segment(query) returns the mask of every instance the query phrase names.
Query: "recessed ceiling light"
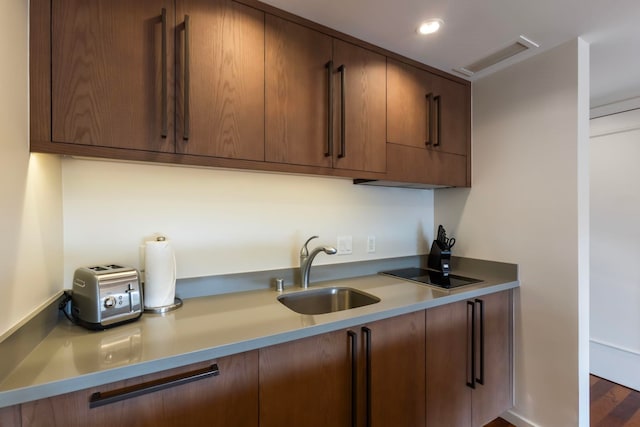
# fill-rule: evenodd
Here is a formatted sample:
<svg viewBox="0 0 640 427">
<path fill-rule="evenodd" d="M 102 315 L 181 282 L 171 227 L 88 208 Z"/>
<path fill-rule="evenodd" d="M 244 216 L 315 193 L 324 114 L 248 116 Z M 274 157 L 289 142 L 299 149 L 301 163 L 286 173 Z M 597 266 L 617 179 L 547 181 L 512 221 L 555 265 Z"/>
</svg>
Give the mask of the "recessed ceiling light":
<svg viewBox="0 0 640 427">
<path fill-rule="evenodd" d="M 429 20 L 424 22 L 419 26 L 418 30 L 417 30 L 419 34 L 425 35 L 434 33 L 438 31 L 443 24 L 443 21 L 440 19 L 431 19 Z"/>
</svg>

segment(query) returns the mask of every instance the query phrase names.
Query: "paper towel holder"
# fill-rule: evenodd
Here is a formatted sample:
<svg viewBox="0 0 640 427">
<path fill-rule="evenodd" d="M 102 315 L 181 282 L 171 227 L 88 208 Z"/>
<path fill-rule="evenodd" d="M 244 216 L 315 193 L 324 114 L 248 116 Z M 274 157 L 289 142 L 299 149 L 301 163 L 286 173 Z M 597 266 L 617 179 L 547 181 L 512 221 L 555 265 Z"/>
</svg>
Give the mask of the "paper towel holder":
<svg viewBox="0 0 640 427">
<path fill-rule="evenodd" d="M 144 313 L 159 314 L 164 314 L 177 309 L 183 305 L 183 300 L 175 296 L 174 303 L 166 306 L 156 307 L 144 307 Z"/>
<path fill-rule="evenodd" d="M 171 304 L 161 306 L 153 307 L 144 306 L 144 313 L 153 314 L 164 314 L 175 310 L 179 308 L 183 305 L 183 301 L 179 298 L 174 296 L 174 302 Z M 166 237 L 163 235 L 156 235 L 154 240 L 157 242 L 162 242 L 166 241 Z M 175 267 L 175 256 L 174 258 L 174 269 Z M 145 277 L 146 275 L 146 267 L 145 269 Z M 174 279 L 175 281 L 175 274 Z"/>
</svg>

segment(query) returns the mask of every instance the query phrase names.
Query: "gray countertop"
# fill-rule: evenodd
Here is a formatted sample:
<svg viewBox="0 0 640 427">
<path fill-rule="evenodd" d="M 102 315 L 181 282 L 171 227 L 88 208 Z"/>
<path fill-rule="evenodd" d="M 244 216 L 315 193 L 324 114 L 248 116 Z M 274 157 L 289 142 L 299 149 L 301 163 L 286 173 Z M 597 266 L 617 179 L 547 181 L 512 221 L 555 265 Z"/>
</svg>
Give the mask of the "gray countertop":
<svg viewBox="0 0 640 427">
<path fill-rule="evenodd" d="M 344 311 L 319 315 L 301 315 L 290 310 L 277 300 L 280 293 L 268 289 L 186 299 L 183 306 L 177 310 L 163 315 L 144 314 L 139 321 L 98 332 L 88 331 L 63 319 L 53 329 L 0 384 L 0 407 L 48 397 L 203 361 L 366 323 L 519 286 L 515 273 L 506 274 L 500 269 L 493 270 L 489 261 L 475 261 L 454 271 L 458 274 L 479 278 L 484 282 L 450 291 L 446 291 L 387 276 L 373 275 L 324 282 L 312 285 L 310 289 L 335 286 L 353 287 L 382 299 L 379 303 Z M 284 293 L 302 292 L 298 287 L 287 287 Z"/>
</svg>

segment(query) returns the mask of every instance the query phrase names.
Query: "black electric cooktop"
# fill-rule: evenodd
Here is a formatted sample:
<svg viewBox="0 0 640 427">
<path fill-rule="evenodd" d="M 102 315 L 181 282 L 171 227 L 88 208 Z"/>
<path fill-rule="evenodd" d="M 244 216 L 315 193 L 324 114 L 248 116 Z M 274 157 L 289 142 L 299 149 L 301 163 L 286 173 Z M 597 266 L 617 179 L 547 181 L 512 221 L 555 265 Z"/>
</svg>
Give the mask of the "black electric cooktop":
<svg viewBox="0 0 640 427">
<path fill-rule="evenodd" d="M 481 282 L 481 280 L 450 274 L 447 277 L 438 271 L 429 269 L 413 268 L 407 268 L 380 272 L 380 274 L 401 278 L 420 283 L 447 289 L 452 289 L 458 287 Z"/>
</svg>

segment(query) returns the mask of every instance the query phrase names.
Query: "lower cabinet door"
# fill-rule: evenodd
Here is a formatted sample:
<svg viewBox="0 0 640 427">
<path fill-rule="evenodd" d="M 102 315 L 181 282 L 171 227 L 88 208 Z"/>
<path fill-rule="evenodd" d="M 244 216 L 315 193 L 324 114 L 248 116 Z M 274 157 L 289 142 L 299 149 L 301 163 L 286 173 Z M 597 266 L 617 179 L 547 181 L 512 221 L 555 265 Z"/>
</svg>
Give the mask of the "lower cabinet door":
<svg viewBox="0 0 640 427">
<path fill-rule="evenodd" d="M 425 425 L 425 315 L 423 310 L 405 315 L 391 318 L 352 328 L 303 339 L 266 348 L 260 350 L 260 417 L 261 427 L 341 427 L 387 427 L 391 426 L 421 427 Z"/>
<path fill-rule="evenodd" d="M 511 291 L 504 291 L 433 308 L 426 310 L 426 376 L 427 426 L 465 426 L 482 427 L 511 407 L 512 403 L 511 323 L 512 313 Z"/>
<path fill-rule="evenodd" d="M 258 352 L 254 351 L 226 357 L 209 363 L 197 364 L 107 385 L 22 404 L 22 425 L 31 427 L 44 426 L 85 427 L 130 426 L 212 426 L 216 427 L 237 426 L 258 427 Z M 219 375 L 212 375 L 210 369 L 216 365 Z M 100 392 L 101 401 L 96 402 L 96 392 Z M 146 393 L 156 386 L 161 390 Z"/>
<path fill-rule="evenodd" d="M 260 349 L 260 427 L 351 427 L 356 389 L 353 387 L 352 376 L 354 367 L 353 352 L 355 337 L 346 331 L 341 330 Z"/>
<path fill-rule="evenodd" d="M 0 408 L 0 426 L 7 427 L 17 427 L 21 426 L 20 412 L 20 408 L 19 404 L 14 406 Z"/>
<path fill-rule="evenodd" d="M 463 301 L 426 309 L 426 410 L 427 426 L 440 426 L 467 427 L 471 425 L 471 388 L 466 385 L 469 380 L 470 365 L 469 348 L 470 337 L 467 326 L 469 313 L 467 303 Z"/>
<path fill-rule="evenodd" d="M 425 312 L 420 311 L 371 323 L 362 328 L 364 341 L 365 357 L 365 370 L 370 369 L 365 377 L 367 383 L 365 389 L 365 398 L 368 402 L 367 427 L 387 427 L 392 426 L 425 427 Z"/>
<path fill-rule="evenodd" d="M 475 302 L 483 323 L 482 328 L 484 334 L 481 348 L 484 352 L 482 359 L 477 361 L 483 364 L 478 375 L 482 379 L 482 384 L 477 384 L 472 394 L 472 425 L 481 427 L 497 417 L 512 406 L 512 383 L 511 330 L 512 306 L 511 291 L 505 291 L 478 297 Z"/>
</svg>

